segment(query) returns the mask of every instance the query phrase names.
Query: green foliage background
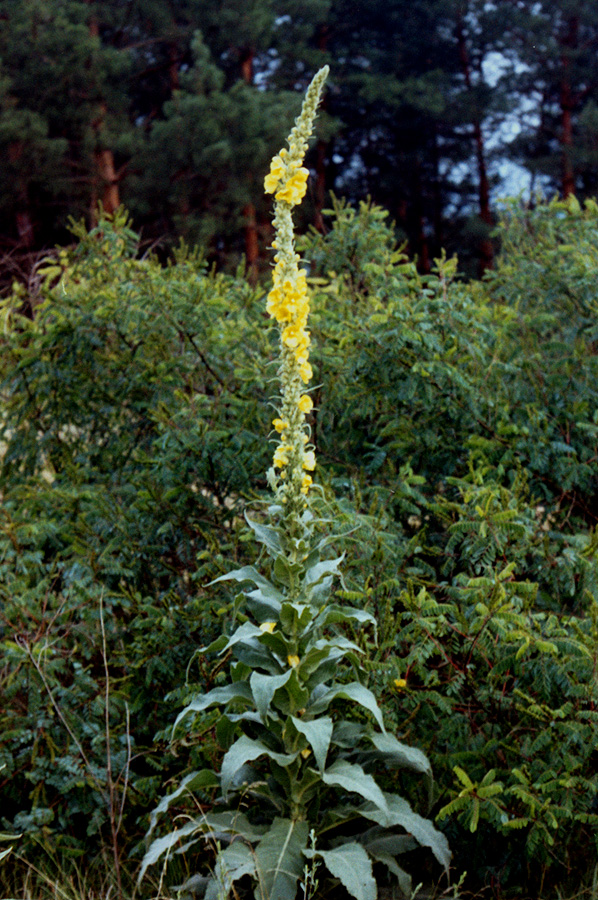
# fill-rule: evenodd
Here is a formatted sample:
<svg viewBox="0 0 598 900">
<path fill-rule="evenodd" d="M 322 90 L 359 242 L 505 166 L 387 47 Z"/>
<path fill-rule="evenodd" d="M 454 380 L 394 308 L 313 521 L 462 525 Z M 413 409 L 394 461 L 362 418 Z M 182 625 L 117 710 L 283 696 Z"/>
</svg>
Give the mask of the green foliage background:
<svg viewBox="0 0 598 900">
<path fill-rule="evenodd" d="M 347 555 L 345 584 L 337 597 L 377 614 L 380 635 L 348 629 L 347 635 L 369 651 L 361 680 L 373 690 L 398 738 L 425 751 L 433 763 L 437 792 L 427 801 L 400 775 L 390 775 L 448 835 L 457 871 L 468 870 L 466 888 L 501 897 L 548 897 L 589 884 L 596 857 L 597 791 L 598 507 L 597 204 L 568 201 L 525 211 L 513 204 L 501 224 L 502 257 L 483 281 L 462 281 L 455 260 L 440 259 L 433 274 L 422 276 L 401 252 L 380 208 L 334 203 L 327 235 L 305 235 L 301 252 L 311 262 L 313 359 L 318 384 L 312 424 L 327 511 Z M 241 511 L 264 491 L 277 348 L 263 311 L 264 288 L 209 269 L 199 256 L 182 247 L 168 266 L 137 254 L 138 238 L 121 212 L 45 262 L 34 296 L 17 286 L 1 307 L 0 360 L 3 395 L 0 551 L 0 752 L 3 831 L 22 833 L 18 851 L 31 860 L 101 857 L 117 829 L 118 852 L 131 872 L 141 856 L 148 817 L 168 780 L 211 764 L 226 740 L 214 711 L 201 713 L 191 733 L 167 745 L 173 719 L 193 694 L 219 685 L 221 663 L 195 652 L 233 624 L 233 593 L 223 584 L 205 589 L 208 581 L 255 558 Z"/>
</svg>

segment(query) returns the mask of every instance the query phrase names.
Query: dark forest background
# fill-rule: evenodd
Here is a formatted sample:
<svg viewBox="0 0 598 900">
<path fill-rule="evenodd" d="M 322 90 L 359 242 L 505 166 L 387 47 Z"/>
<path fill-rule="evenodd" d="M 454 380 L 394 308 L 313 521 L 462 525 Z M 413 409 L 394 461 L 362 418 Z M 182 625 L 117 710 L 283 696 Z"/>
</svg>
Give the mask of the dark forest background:
<svg viewBox="0 0 598 900">
<path fill-rule="evenodd" d="M 369 196 L 390 211 L 399 235 L 425 272 L 442 247 L 459 252 L 462 266 L 476 273 L 493 265 L 494 206 L 502 192 L 586 197 L 596 192 L 598 168 L 598 5 L 587 0 L 245 0 L 2 0 L 0 7 L 0 251 L 9 274 L 25 271 L 43 248 L 69 241 L 69 217 L 93 226 L 100 201 L 108 213 L 125 203 L 145 241 L 200 243 L 220 265 L 245 255 L 249 266 L 258 266 L 269 242 L 268 207 L 261 177 L 297 111 L 306 85 L 317 67 L 329 62 L 331 77 L 309 162 L 313 175 L 304 221 L 322 229 L 329 190 L 355 201 Z"/>
</svg>

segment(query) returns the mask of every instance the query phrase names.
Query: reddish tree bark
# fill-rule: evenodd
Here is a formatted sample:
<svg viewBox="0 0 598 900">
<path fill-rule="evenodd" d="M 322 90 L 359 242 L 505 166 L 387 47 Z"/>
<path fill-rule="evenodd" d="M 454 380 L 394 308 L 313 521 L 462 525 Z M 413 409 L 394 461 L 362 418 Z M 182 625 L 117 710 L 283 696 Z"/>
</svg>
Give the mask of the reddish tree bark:
<svg viewBox="0 0 598 900">
<path fill-rule="evenodd" d="M 476 157 L 478 176 L 478 194 L 479 214 L 482 221 L 488 226 L 492 225 L 492 215 L 490 205 L 490 194 L 484 141 L 480 118 L 476 113 L 473 118 L 472 129 Z M 467 90 L 472 91 L 471 67 L 463 23 L 460 17 L 456 27 L 459 56 L 461 67 Z M 489 238 L 485 236 L 480 243 L 480 274 L 493 266 L 494 250 L 492 243 Z"/>
<path fill-rule="evenodd" d="M 97 148 L 94 152 L 95 171 L 92 177 L 92 186 L 90 206 L 90 219 L 94 226 L 97 222 L 97 204 L 100 200 L 106 213 L 112 214 L 120 206 L 119 185 L 120 176 L 116 172 L 113 153 L 111 149 L 101 147 L 103 129 L 107 112 L 107 104 L 103 101 L 100 105 L 100 111 L 98 116 L 92 123 L 92 127 L 95 133 Z"/>
<path fill-rule="evenodd" d="M 567 32 L 562 41 L 563 52 L 561 56 L 561 64 L 562 74 L 560 88 L 561 127 L 561 153 L 562 187 L 563 197 L 567 197 L 575 193 L 575 176 L 572 158 L 573 142 L 573 131 L 572 118 L 576 101 L 571 86 L 569 72 L 570 60 L 568 52 L 576 48 L 578 42 L 579 20 L 578 16 L 573 16 L 569 19 Z"/>
<path fill-rule="evenodd" d="M 251 201 L 243 207 L 245 243 L 245 251 L 246 263 L 250 279 L 257 279 L 257 263 L 259 256 L 258 230 L 255 206 Z M 253 68 L 254 52 L 252 48 L 246 47 L 241 50 L 239 55 L 241 76 L 246 85 L 252 84 L 254 75 Z"/>
<path fill-rule="evenodd" d="M 14 193 L 17 198 L 19 207 L 15 214 L 15 222 L 20 246 L 30 250 L 34 243 L 34 230 L 30 212 L 28 194 L 26 185 L 18 178 L 17 183 L 14 187 Z M 7 155 L 10 163 L 17 163 L 21 156 L 23 151 L 23 141 L 14 141 L 9 144 Z"/>
<path fill-rule="evenodd" d="M 119 177 L 116 173 L 113 150 L 101 147 L 102 141 L 101 134 L 103 130 L 107 113 L 107 102 L 101 101 L 99 115 L 92 123 L 92 127 L 95 133 L 97 146 L 94 152 L 95 171 L 92 177 L 92 185 L 90 205 L 90 220 L 93 226 L 97 223 L 97 212 L 98 202 L 101 201 L 104 211 L 111 215 L 120 206 L 119 187 Z M 90 37 L 99 38 L 99 21 L 96 15 L 92 14 L 89 19 L 88 26 Z"/>
</svg>

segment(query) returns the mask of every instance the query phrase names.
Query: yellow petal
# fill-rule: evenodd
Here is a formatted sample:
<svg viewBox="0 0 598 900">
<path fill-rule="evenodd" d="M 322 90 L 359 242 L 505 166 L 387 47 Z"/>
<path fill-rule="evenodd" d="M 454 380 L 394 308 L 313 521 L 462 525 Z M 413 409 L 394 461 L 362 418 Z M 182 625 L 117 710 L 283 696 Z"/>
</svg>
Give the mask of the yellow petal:
<svg viewBox="0 0 598 900">
<path fill-rule="evenodd" d="M 304 414 L 308 414 L 313 408 L 313 402 L 310 396 L 306 394 L 300 396 L 298 403 L 299 408 Z"/>
</svg>

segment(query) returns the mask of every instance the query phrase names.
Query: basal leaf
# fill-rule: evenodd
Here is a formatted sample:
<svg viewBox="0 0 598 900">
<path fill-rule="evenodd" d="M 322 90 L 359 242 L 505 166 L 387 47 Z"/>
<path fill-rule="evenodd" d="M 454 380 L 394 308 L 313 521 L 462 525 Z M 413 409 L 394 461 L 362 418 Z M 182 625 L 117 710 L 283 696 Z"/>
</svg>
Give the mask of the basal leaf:
<svg viewBox="0 0 598 900">
<path fill-rule="evenodd" d="M 167 810 L 173 801 L 188 793 L 199 788 L 206 787 L 217 786 L 219 782 L 215 773 L 209 770 L 201 770 L 198 772 L 194 772 L 186 776 L 182 781 L 178 788 L 170 794 L 163 797 L 158 805 L 152 812 L 150 816 L 150 824 L 147 835 L 149 837 L 154 829 L 159 815 Z"/>
<path fill-rule="evenodd" d="M 420 845 L 428 847 L 442 866 L 447 870 L 450 864 L 451 854 L 447 839 L 444 834 L 436 829 L 430 820 L 424 818 L 413 811 L 407 801 L 397 795 L 385 794 L 387 812 L 375 808 L 370 804 L 363 807 L 362 814 L 367 818 L 385 827 L 402 827 L 417 840 Z"/>
<path fill-rule="evenodd" d="M 297 882 L 303 871 L 305 862 L 304 855 L 308 839 L 308 823 L 303 821 L 299 822 L 275 817 L 271 827 L 258 844 L 255 851 L 259 881 L 259 885 L 255 895 L 262 900 L 287 900 L 296 896 Z"/>
<path fill-rule="evenodd" d="M 183 838 L 196 833 L 203 833 L 202 822 L 197 820 L 193 820 L 188 822 L 180 828 L 160 838 L 155 839 L 150 846 L 143 858 L 140 871 L 138 878 L 138 883 L 140 883 L 148 867 L 156 862 L 165 853 L 177 845 Z"/>
<path fill-rule="evenodd" d="M 330 873 L 339 880 L 350 895 L 358 900 L 376 900 L 377 896 L 376 883 L 373 876 L 371 861 L 365 849 L 359 844 L 354 842 L 345 844 L 330 850 L 308 850 L 305 854 L 308 858 L 315 855 L 321 857 Z"/>
<path fill-rule="evenodd" d="M 237 839 L 230 844 L 226 849 L 218 853 L 217 861 L 213 877 L 207 888 L 204 900 L 216 900 L 223 896 L 228 897 L 234 882 L 246 875 L 256 875 L 256 861 L 254 852 L 248 844 L 241 840 Z"/>
</svg>

